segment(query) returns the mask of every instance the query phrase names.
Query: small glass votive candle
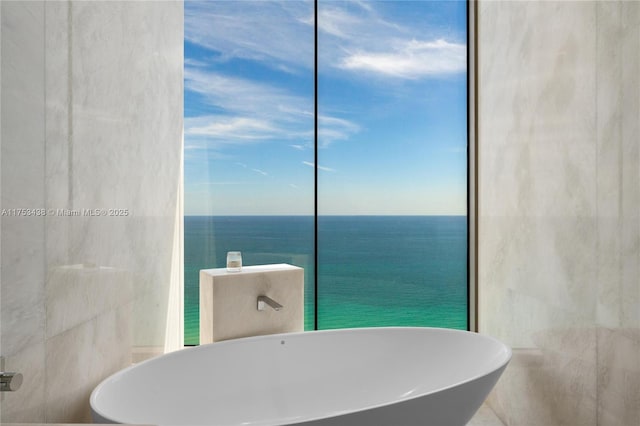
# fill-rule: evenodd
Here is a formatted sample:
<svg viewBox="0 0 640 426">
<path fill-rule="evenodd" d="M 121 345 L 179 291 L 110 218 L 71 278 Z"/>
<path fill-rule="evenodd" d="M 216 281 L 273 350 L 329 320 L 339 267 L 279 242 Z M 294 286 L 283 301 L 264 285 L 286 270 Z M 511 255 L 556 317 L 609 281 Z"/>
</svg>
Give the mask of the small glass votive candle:
<svg viewBox="0 0 640 426">
<path fill-rule="evenodd" d="M 227 254 L 226 268 L 228 272 L 240 272 L 242 269 L 242 257 L 240 251 L 229 251 Z"/>
</svg>

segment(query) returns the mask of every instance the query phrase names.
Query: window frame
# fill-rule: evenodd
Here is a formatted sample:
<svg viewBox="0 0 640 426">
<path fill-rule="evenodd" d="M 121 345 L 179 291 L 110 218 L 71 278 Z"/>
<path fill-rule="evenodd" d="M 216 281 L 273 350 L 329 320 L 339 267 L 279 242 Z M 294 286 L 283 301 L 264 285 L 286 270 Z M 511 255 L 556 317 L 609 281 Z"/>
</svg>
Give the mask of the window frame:
<svg viewBox="0 0 640 426">
<path fill-rule="evenodd" d="M 478 96 L 477 59 L 477 13 L 476 2 L 472 0 L 465 0 L 467 12 L 467 330 L 478 333 L 478 246 L 477 241 L 479 204 L 477 195 L 478 175 L 478 121 L 477 102 Z M 318 144 L 318 16 L 318 6 L 319 0 L 314 0 L 314 156 L 315 160 L 314 175 L 314 300 L 314 330 L 318 330 L 318 238 Z M 185 339 L 183 327 L 182 334 L 182 343 Z M 185 313 L 183 308 L 182 320 L 183 322 Z M 182 304 L 186 303 L 183 297 Z M 184 176 L 182 180 L 184 186 Z"/>
</svg>

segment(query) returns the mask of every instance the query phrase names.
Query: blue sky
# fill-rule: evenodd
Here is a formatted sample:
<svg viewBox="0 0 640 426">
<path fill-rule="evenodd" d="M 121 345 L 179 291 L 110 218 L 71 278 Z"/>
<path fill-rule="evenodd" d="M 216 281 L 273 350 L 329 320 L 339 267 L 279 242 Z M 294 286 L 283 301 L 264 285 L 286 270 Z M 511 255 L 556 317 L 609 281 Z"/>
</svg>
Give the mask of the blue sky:
<svg viewBox="0 0 640 426">
<path fill-rule="evenodd" d="M 320 1 L 318 17 L 319 141 L 318 163 L 319 214 L 363 215 L 367 214 L 466 215 L 466 4 L 462 1 Z M 185 1 L 185 215 L 311 215 L 314 208 L 314 32 L 313 1 Z"/>
</svg>

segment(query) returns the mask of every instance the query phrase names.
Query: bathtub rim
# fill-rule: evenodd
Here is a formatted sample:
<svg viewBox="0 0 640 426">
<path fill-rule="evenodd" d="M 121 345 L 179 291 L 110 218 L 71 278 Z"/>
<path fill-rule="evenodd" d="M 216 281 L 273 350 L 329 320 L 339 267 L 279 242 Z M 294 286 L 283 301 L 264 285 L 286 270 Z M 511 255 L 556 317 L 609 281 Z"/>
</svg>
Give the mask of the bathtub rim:
<svg viewBox="0 0 640 426">
<path fill-rule="evenodd" d="M 382 403 L 366 405 L 353 410 L 345 411 L 331 411 L 319 416 L 309 416 L 302 419 L 288 420 L 280 426 L 294 425 L 303 422 L 309 422 L 382 408 L 396 404 L 422 398 L 433 394 L 455 388 L 498 372 L 498 380 L 512 358 L 512 349 L 506 344 L 491 336 L 472 331 L 438 327 L 394 326 L 384 326 L 382 327 L 366 327 L 320 330 L 312 330 L 299 332 L 271 334 L 258 336 L 251 336 L 188 347 L 165 354 L 157 356 L 129 366 L 110 375 L 101 381 L 92 391 L 89 399 L 91 412 L 101 418 L 114 423 L 123 424 L 120 420 L 110 417 L 94 407 L 101 389 L 106 383 L 123 375 L 130 370 L 143 365 L 152 364 L 167 359 L 183 355 L 185 350 L 192 351 L 205 350 L 214 345 L 231 345 L 270 339 L 276 340 L 280 338 L 320 333 L 325 334 L 337 334 L 349 332 L 381 330 L 391 331 L 396 330 L 433 331 L 457 334 L 469 334 L 478 336 L 492 341 L 504 350 L 506 356 L 496 367 L 472 376 L 468 378 L 434 390 L 420 392 L 404 398 L 397 398 Z"/>
</svg>

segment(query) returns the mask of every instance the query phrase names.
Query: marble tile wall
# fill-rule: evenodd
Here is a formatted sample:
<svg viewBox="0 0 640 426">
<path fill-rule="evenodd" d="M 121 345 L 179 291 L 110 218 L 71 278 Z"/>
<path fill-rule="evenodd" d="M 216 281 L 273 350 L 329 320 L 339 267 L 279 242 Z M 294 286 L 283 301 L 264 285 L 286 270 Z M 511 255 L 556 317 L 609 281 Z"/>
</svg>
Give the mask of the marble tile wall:
<svg viewBox="0 0 640 426">
<path fill-rule="evenodd" d="M 180 178 L 182 123 L 183 6 L 181 1 L 32 1 L 1 1 L 1 139 L 0 162 L 2 208 L 43 208 L 47 216 L 3 216 L 0 223 L 1 299 L 1 355 L 6 357 L 7 369 L 23 372 L 25 382 L 19 391 L 2 396 L 1 422 L 90 422 L 89 393 L 101 379 L 131 363 L 133 354 L 154 353 L 164 350 L 174 245 L 179 221 L 177 205 Z M 109 209 L 123 209 L 123 215 L 113 216 Z"/>
<path fill-rule="evenodd" d="M 15 2 L 1 2 L 1 38 L 2 42 L 1 83 L 1 145 L 0 149 L 1 199 L 1 209 L 30 208 L 43 207 L 45 199 L 45 164 L 44 143 L 45 139 L 44 44 L 44 8 L 42 2 L 30 2 L 22 4 Z M 2 355 L 5 359 L 5 368 L 9 371 L 26 372 L 21 390 L 28 398 L 8 393 L 2 396 L 2 422 L 12 418 L 23 419 L 26 423 L 44 418 L 45 316 L 45 217 L 9 215 L 2 216 L 0 233 L 1 258 L 0 323 Z"/>
<path fill-rule="evenodd" d="M 488 401 L 506 425 L 640 425 L 640 277 L 640 182 L 638 140 L 640 109 L 640 3 L 623 1 L 521 1 L 481 1 L 478 8 L 479 120 L 479 330 L 503 340 L 514 348 L 514 359 Z"/>
</svg>

